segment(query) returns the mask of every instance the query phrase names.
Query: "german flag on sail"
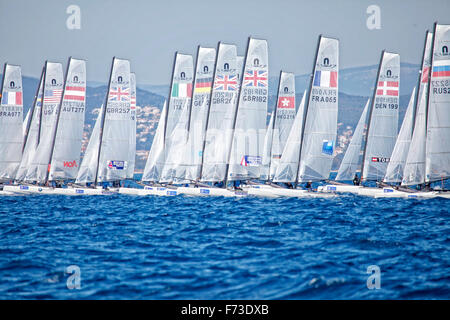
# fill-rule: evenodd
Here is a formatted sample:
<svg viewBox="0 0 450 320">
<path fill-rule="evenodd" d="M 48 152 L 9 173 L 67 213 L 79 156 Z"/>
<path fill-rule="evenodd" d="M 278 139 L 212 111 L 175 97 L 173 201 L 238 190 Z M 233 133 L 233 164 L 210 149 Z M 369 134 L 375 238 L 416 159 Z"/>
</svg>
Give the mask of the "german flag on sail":
<svg viewBox="0 0 450 320">
<path fill-rule="evenodd" d="M 198 79 L 197 78 L 194 90 L 194 93 L 208 93 L 211 91 L 212 83 L 213 78 L 211 76 L 210 78 Z"/>
</svg>

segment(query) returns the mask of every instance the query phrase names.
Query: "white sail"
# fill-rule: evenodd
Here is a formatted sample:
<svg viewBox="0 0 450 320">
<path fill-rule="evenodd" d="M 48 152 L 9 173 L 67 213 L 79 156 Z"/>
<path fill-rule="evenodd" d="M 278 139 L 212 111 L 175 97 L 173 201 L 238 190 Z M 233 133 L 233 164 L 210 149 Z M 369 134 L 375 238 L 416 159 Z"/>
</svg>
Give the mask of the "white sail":
<svg viewBox="0 0 450 320">
<path fill-rule="evenodd" d="M 198 180 L 200 176 L 200 172 L 203 155 L 203 149 L 205 137 L 207 117 L 211 94 L 216 54 L 216 50 L 212 48 L 199 47 L 197 57 L 193 95 L 191 103 L 191 110 L 189 128 L 189 134 L 185 152 L 186 179 L 191 180 Z"/>
<path fill-rule="evenodd" d="M 400 56 L 395 53 L 391 53 L 383 51 L 379 68 L 374 97 L 370 111 L 368 129 L 363 161 L 362 180 L 379 180 L 383 178 L 396 141 L 398 129 L 399 99 L 400 67 Z"/>
<path fill-rule="evenodd" d="M 23 139 L 23 97 L 22 82 L 21 67 L 13 65 L 5 64 L 1 93 L 0 116 L 0 181 L 10 180 L 14 179 L 20 164 L 22 155 Z"/>
<path fill-rule="evenodd" d="M 420 81 L 416 111 L 414 128 L 410 146 L 403 174 L 402 185 L 415 185 L 425 183 L 425 156 L 426 130 L 426 112 L 428 96 L 428 80 L 430 72 L 431 62 L 431 54 L 433 34 L 427 31 L 420 76 Z"/>
<path fill-rule="evenodd" d="M 346 152 L 342 161 L 339 168 L 338 173 L 335 180 L 340 181 L 345 181 L 352 180 L 354 177 L 358 168 L 361 165 L 360 160 L 360 155 L 362 147 L 363 136 L 364 128 L 367 122 L 367 114 L 369 106 L 370 99 L 368 99 L 357 125 L 349 145 L 348 146 Z"/>
<path fill-rule="evenodd" d="M 37 93 L 35 97 L 33 105 L 30 110 L 31 114 L 30 115 L 31 119 L 29 125 L 25 134 L 23 152 L 21 161 L 16 175 L 15 180 L 20 181 L 24 181 L 26 178 L 27 172 L 36 151 L 39 141 L 40 122 L 42 105 L 42 99 L 43 95 L 44 85 L 45 67 L 42 72 Z"/>
<path fill-rule="evenodd" d="M 127 169 L 129 158 L 129 146 L 130 142 L 131 118 L 130 65 L 129 60 L 114 58 L 110 81 L 106 107 L 104 109 L 104 119 L 101 134 L 101 140 L 97 179 L 98 182 L 114 181 L 126 179 Z"/>
<path fill-rule="evenodd" d="M 131 120 L 130 136 L 129 153 L 129 157 L 127 169 L 127 176 L 126 174 L 127 179 L 133 179 L 134 175 L 135 164 L 136 150 L 136 124 L 137 118 L 136 120 L 137 115 L 136 104 L 136 82 L 135 73 L 131 73 L 130 77 L 131 85 L 131 94 L 130 109 L 131 117 L 130 122 Z"/>
<path fill-rule="evenodd" d="M 237 63 L 237 50 L 235 45 L 219 43 L 216 66 L 207 127 L 202 169 L 201 180 L 211 182 L 224 181 L 233 131 L 233 126 L 236 109 L 238 89 L 239 89 L 239 79 L 238 77 L 241 72 Z"/>
<path fill-rule="evenodd" d="M 47 181 L 49 170 L 50 160 L 56 128 L 58 113 L 61 102 L 62 93 L 64 84 L 62 63 L 46 62 L 44 84 L 43 104 L 41 113 L 40 130 L 39 143 L 27 172 L 26 177 L 26 181 L 35 181 L 39 183 L 43 183 Z"/>
<path fill-rule="evenodd" d="M 249 40 L 238 104 L 231 149 L 227 180 L 235 180 L 256 178 L 260 178 L 260 169 L 262 160 L 267 119 L 268 89 L 268 46 L 266 40 L 250 38 Z"/>
<path fill-rule="evenodd" d="M 273 179 L 279 165 L 282 154 L 284 148 L 292 126 L 296 115 L 295 102 L 295 76 L 293 73 L 281 72 L 278 91 L 275 122 L 274 124 L 270 166 L 270 179 Z"/>
<path fill-rule="evenodd" d="M 22 132 L 23 134 L 23 141 L 25 141 L 25 137 L 27 133 L 27 126 L 30 120 L 30 117 L 32 113 L 32 109 L 34 108 L 30 108 L 27 113 L 23 122 Z"/>
<path fill-rule="evenodd" d="M 100 143 L 100 134 L 102 119 L 104 111 L 104 105 L 102 105 L 100 109 L 93 129 L 87 146 L 79 169 L 77 174 L 76 181 L 77 184 L 84 184 L 91 183 L 95 182 L 97 170 L 98 160 L 98 155 Z"/>
<path fill-rule="evenodd" d="M 58 119 L 50 167 L 49 180 L 54 180 L 75 179 L 77 175 L 78 169 L 80 162 L 80 156 L 84 126 L 86 91 L 86 62 L 83 60 L 70 58 L 66 79 L 63 98 Z"/>
<path fill-rule="evenodd" d="M 301 149 L 300 166 L 298 177 L 298 182 L 313 181 L 317 181 L 328 179 L 333 159 L 335 142 L 337 134 L 338 96 L 339 49 L 339 40 L 320 36 L 319 41 L 319 45 L 317 49 L 316 58 L 313 74 L 311 90 L 309 94 L 309 101 L 306 110 L 306 119 L 303 140 Z"/>
<path fill-rule="evenodd" d="M 298 172 L 300 155 L 300 151 L 302 140 L 301 141 L 302 134 L 305 115 L 305 110 L 306 92 L 305 90 L 300 104 L 284 148 L 282 154 L 279 165 L 277 167 L 273 180 L 273 182 L 295 182 Z"/>
<path fill-rule="evenodd" d="M 152 145 L 148 155 L 147 161 L 143 172 L 142 181 L 147 182 L 156 182 L 160 180 L 160 177 L 164 163 L 164 135 L 165 125 L 167 110 L 167 105 L 165 100 L 160 117 L 157 129 L 153 139 Z"/>
<path fill-rule="evenodd" d="M 270 177 L 269 178 L 271 159 L 272 145 L 274 126 L 274 116 L 275 112 L 274 110 L 271 114 L 270 120 L 267 128 L 265 137 L 264 142 L 263 153 L 262 158 L 262 162 L 260 170 L 260 179 L 264 180 L 268 180 Z"/>
<path fill-rule="evenodd" d="M 177 53 L 176 56 L 169 101 L 165 137 L 165 161 L 161 176 L 160 182 L 174 182 L 178 183 L 184 181 L 186 174 L 186 167 L 182 166 L 186 158 L 185 147 L 188 137 L 190 107 L 190 103 L 192 96 L 193 68 L 193 56 Z"/>
<path fill-rule="evenodd" d="M 404 118 L 403 122 L 401 127 L 389 162 L 386 171 L 384 182 L 389 183 L 398 183 L 402 181 L 403 173 L 411 141 L 412 132 L 414 120 L 415 93 L 416 89 L 414 88 L 412 93 L 410 99 Z"/>
<path fill-rule="evenodd" d="M 426 145 L 426 181 L 431 182 L 450 178 L 450 114 L 449 110 L 450 102 L 450 25 L 443 25 L 435 24 L 434 37 L 432 53 L 432 68 L 429 91 L 428 104 L 427 138 Z"/>
</svg>

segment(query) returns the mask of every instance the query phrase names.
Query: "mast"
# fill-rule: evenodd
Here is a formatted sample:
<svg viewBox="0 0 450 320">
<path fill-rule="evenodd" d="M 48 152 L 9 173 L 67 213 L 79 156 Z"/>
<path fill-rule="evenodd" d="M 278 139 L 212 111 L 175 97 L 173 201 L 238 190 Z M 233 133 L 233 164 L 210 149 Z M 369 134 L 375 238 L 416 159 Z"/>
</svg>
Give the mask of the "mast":
<svg viewBox="0 0 450 320">
<path fill-rule="evenodd" d="M 171 81 L 169 89 L 169 93 L 167 101 L 167 110 L 164 125 L 164 142 L 166 139 L 166 135 L 167 123 L 169 111 L 171 96 L 173 88 L 173 81 L 176 63 L 177 56 L 178 52 L 176 51 L 175 53 L 172 71 Z M 165 142 L 164 144 L 164 149 L 165 147 Z"/>
<path fill-rule="evenodd" d="M 45 72 L 45 70 L 43 67 L 36 94 L 31 108 L 32 108 L 27 122 L 26 127 L 23 145 L 22 149 L 22 153 L 23 153 L 28 137 L 31 121 L 33 117 L 35 110 L 36 103 L 39 96 L 40 85 L 44 76 Z"/>
<path fill-rule="evenodd" d="M 192 112 L 193 96 L 195 86 L 197 75 L 198 58 L 199 58 L 200 45 L 198 45 L 197 50 L 197 54 L 195 62 L 195 64 L 193 67 L 193 78 L 191 100 L 188 107 L 189 107 L 189 111 L 188 118 L 189 118 L 187 130 L 188 132 L 188 137 L 191 125 L 192 120 L 191 117 Z"/>
<path fill-rule="evenodd" d="M 431 94 L 430 95 L 431 82 L 432 70 L 434 58 L 434 47 L 436 34 L 437 22 L 435 22 L 434 25 L 433 30 L 433 34 L 431 46 L 431 54 L 430 69 L 428 78 L 427 89 L 428 91 L 427 100 L 425 112 L 425 126 L 426 124 L 425 131 L 427 135 L 428 129 L 428 114 L 430 98 Z"/>
<path fill-rule="evenodd" d="M 302 123 L 302 130 L 300 142 L 300 146 L 298 164 L 297 172 L 295 180 L 295 188 L 297 187 L 298 183 L 298 178 L 300 170 L 300 163 L 303 144 L 303 140 L 305 129 L 306 122 L 308 111 L 310 99 L 311 89 L 312 91 L 313 79 L 315 74 L 317 61 L 318 53 L 320 47 L 320 43 L 323 35 L 319 35 L 318 43 L 317 44 L 315 56 L 313 64 L 313 70 L 311 75 L 310 76 L 310 83 L 305 102 L 305 106 L 303 118 Z"/>
<path fill-rule="evenodd" d="M 103 134 L 103 129 L 106 116 L 107 105 L 110 88 L 110 86 L 112 78 L 112 74 L 115 58 L 114 56 L 113 59 L 111 67 L 110 76 L 108 84 L 107 92 L 104 106 L 105 106 L 101 117 L 100 130 L 99 148 L 97 158 L 97 165 L 95 178 L 94 185 L 97 186 L 98 179 L 99 165 L 102 146 Z"/>
<path fill-rule="evenodd" d="M 210 115 L 210 111 L 212 99 L 212 95 L 214 87 L 215 79 L 216 75 L 217 63 L 220 45 L 220 41 L 217 46 L 216 55 L 214 64 L 213 79 L 211 91 L 211 93 L 208 105 L 207 116 L 205 127 L 205 139 L 203 140 L 202 151 L 202 155 L 201 159 L 199 179 L 198 178 L 196 182 L 197 182 L 202 179 L 203 164 L 204 160 L 204 156 L 206 141 L 206 133 L 208 126 Z"/>
<path fill-rule="evenodd" d="M 53 136 L 51 150 L 47 170 L 46 176 L 44 184 L 47 184 L 49 176 L 49 171 L 50 173 L 49 166 L 51 165 L 51 161 L 53 156 L 54 149 L 56 137 L 61 111 L 62 103 L 66 88 L 66 85 L 71 58 L 72 57 L 69 57 L 67 66 L 63 89 L 60 100 L 59 105 L 59 106 L 56 111 L 57 111 L 57 115 L 55 128 Z"/>
<path fill-rule="evenodd" d="M 363 181 L 363 176 L 362 176 L 364 171 L 365 161 L 366 152 L 368 139 L 369 134 L 370 126 L 373 110 L 377 88 L 379 75 L 380 75 L 381 67 L 384 56 L 385 50 L 383 50 L 381 56 L 378 68 L 375 85 L 373 92 L 372 101 L 369 115 L 368 120 L 367 128 L 365 138 L 365 142 L 362 161 L 361 168 L 361 173 L 360 171 L 361 179 L 359 180 Z"/>
<path fill-rule="evenodd" d="M 421 85 L 421 79 L 423 74 L 424 60 L 426 51 L 426 47 L 428 36 L 429 30 L 427 30 L 426 33 L 424 47 L 422 57 L 422 62 L 418 77 L 418 79 L 416 87 L 417 89 L 415 97 L 415 104 L 413 110 L 413 123 L 411 135 L 413 134 L 415 127 L 416 120 L 417 108 L 419 101 L 419 93 L 421 93 L 420 87 Z"/>
<path fill-rule="evenodd" d="M 235 112 L 234 117 L 232 129 L 232 138 L 228 155 L 228 160 L 226 165 L 225 178 L 224 188 L 226 189 L 227 188 L 228 180 L 229 166 L 231 159 L 231 153 L 233 145 L 234 134 L 236 123 L 238 112 L 239 103 L 242 90 L 243 75 L 241 75 L 241 77 L 239 85 L 239 92 L 237 98 L 237 103 Z M 248 40 L 246 52 L 243 65 L 243 70 L 245 70 L 245 67 L 247 63 L 247 59 L 249 46 L 251 37 L 248 37 Z"/>
<path fill-rule="evenodd" d="M 283 71 L 281 69 L 279 78 L 278 89 L 276 97 L 275 107 L 274 114 L 274 120 L 272 124 L 272 146 L 270 150 L 269 167 L 268 181 L 270 182 L 271 181 L 270 176 L 270 171 L 272 164 L 272 160 L 273 142 L 273 137 L 278 108 L 279 93 L 281 89 L 281 79 Z"/>
</svg>

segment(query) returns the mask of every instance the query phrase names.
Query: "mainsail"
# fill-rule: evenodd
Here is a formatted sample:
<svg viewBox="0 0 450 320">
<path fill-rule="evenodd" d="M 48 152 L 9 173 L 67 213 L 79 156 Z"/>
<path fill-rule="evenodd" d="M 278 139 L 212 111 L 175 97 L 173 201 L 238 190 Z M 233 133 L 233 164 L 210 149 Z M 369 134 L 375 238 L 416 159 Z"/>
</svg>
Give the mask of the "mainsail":
<svg viewBox="0 0 450 320">
<path fill-rule="evenodd" d="M 295 102 L 295 76 L 293 73 L 281 72 L 278 90 L 277 104 L 275 114 L 275 118 L 273 132 L 270 168 L 270 179 L 273 179 L 279 165 L 282 154 L 284 148 L 296 115 Z"/>
<path fill-rule="evenodd" d="M 359 166 L 361 165 L 360 160 L 360 155 L 362 147 L 363 136 L 364 128 L 366 124 L 367 117 L 367 113 L 369 106 L 370 100 L 369 98 L 364 108 L 353 135 L 339 168 L 338 173 L 335 180 L 340 181 L 347 181 L 353 179 Z"/>
<path fill-rule="evenodd" d="M 39 142 L 40 123 L 42 103 L 43 92 L 44 88 L 45 66 L 41 74 L 41 75 L 37 92 L 35 96 L 33 104 L 29 111 L 30 117 L 25 129 L 23 150 L 22 157 L 15 179 L 15 180 L 19 181 L 23 181 L 25 180 L 28 168 L 30 165 L 33 158 Z"/>
<path fill-rule="evenodd" d="M 113 62 L 106 105 L 104 109 L 102 126 L 100 136 L 100 153 L 98 159 L 98 166 L 96 182 L 114 181 L 126 179 L 127 169 L 126 169 L 129 164 L 129 146 L 130 142 L 131 118 L 130 69 L 130 64 L 129 60 L 113 58 Z"/>
<path fill-rule="evenodd" d="M 193 94 L 191 104 L 191 110 L 189 128 L 188 141 L 186 145 L 185 156 L 186 164 L 186 179 L 191 180 L 198 180 L 200 176 L 200 172 L 202 160 L 202 155 L 205 137 L 206 127 L 212 87 L 214 69 L 216 56 L 216 48 L 209 48 L 199 47 L 198 49 Z"/>
<path fill-rule="evenodd" d="M 265 180 L 269 180 L 269 176 L 271 160 L 271 156 L 273 140 L 274 122 L 275 111 L 272 111 L 269 123 L 267 127 L 266 134 L 264 140 L 264 145 L 263 149 L 262 162 L 260 170 L 260 179 Z"/>
<path fill-rule="evenodd" d="M 431 64 L 431 53 L 433 34 L 427 31 L 423 55 L 423 59 L 421 69 L 419 76 L 419 88 L 417 97 L 414 128 L 403 174 L 402 185 L 413 185 L 425 183 L 425 165 L 426 121 L 426 108 L 428 97 L 428 82 Z"/>
<path fill-rule="evenodd" d="M 411 141 L 412 131 L 414 120 L 415 93 L 416 89 L 414 88 L 407 108 L 401 128 L 397 139 L 389 162 L 386 171 L 384 182 L 389 183 L 400 183 L 402 180 L 404 167 L 405 165 Z"/>
<path fill-rule="evenodd" d="M 363 158 L 362 180 L 379 180 L 383 178 L 396 141 L 398 129 L 399 99 L 400 67 L 400 56 L 395 53 L 391 53 L 383 51 L 381 57 L 372 104 L 370 111 L 368 124 L 367 135 Z"/>
<path fill-rule="evenodd" d="M 219 42 L 213 87 L 211 98 L 203 156 L 203 161 L 201 177 L 202 181 L 216 182 L 225 180 L 225 175 L 233 131 L 233 126 L 236 109 L 237 98 L 239 86 L 239 74 L 241 74 L 241 68 L 239 68 L 237 58 L 237 50 L 235 45 L 220 43 Z"/>
<path fill-rule="evenodd" d="M 300 152 L 301 147 L 302 139 L 303 126 L 305 118 L 305 112 L 306 90 L 303 95 L 302 99 L 293 123 L 288 137 L 284 148 L 282 154 L 280 161 L 273 179 L 273 182 L 295 182 L 297 179 L 297 175 L 299 166 Z"/>
<path fill-rule="evenodd" d="M 165 126 L 167 111 L 167 105 L 165 100 L 160 117 L 157 129 L 153 139 L 152 145 L 148 155 L 147 161 L 143 172 L 142 181 L 147 182 L 156 182 L 160 180 L 161 173 L 164 163 L 164 136 Z"/>
<path fill-rule="evenodd" d="M 443 25 L 435 24 L 432 54 L 432 67 L 431 76 L 429 80 L 428 113 L 426 149 L 426 182 L 432 182 L 450 178 L 450 114 L 449 110 L 450 100 L 450 89 L 449 85 L 450 81 L 450 25 Z"/>
<path fill-rule="evenodd" d="M 127 176 L 126 174 L 127 179 L 133 179 L 134 175 L 135 164 L 136 150 L 136 124 L 137 118 L 136 120 L 137 115 L 136 104 L 136 82 L 135 73 L 130 73 L 131 91 L 130 109 L 131 119 L 130 117 L 131 125 L 130 132 L 129 157 L 127 169 Z"/>
<path fill-rule="evenodd" d="M 190 105 L 192 94 L 193 70 L 193 56 L 177 53 L 176 55 L 169 100 L 165 136 L 165 161 L 161 176 L 160 182 L 183 182 L 186 175 L 186 168 L 181 165 L 185 160 L 185 146 L 187 142 L 189 125 Z"/>
<path fill-rule="evenodd" d="M 298 176 L 298 182 L 313 181 L 318 181 L 328 179 L 333 159 L 334 149 L 337 132 L 338 102 L 338 82 L 339 60 L 339 40 L 320 36 L 316 56 L 312 79 L 306 111 L 306 119 L 301 150 L 300 165 Z"/>
<path fill-rule="evenodd" d="M 58 114 L 60 107 L 64 84 L 62 64 L 50 62 L 47 61 L 45 68 L 43 104 L 41 113 L 39 143 L 27 172 L 26 177 L 26 181 L 36 181 L 39 183 L 45 183 L 48 177 L 48 173 L 56 127 Z"/>
<path fill-rule="evenodd" d="M 1 94 L 0 115 L 0 181 L 9 180 L 14 179 L 20 164 L 22 155 L 23 139 L 23 103 L 21 66 L 5 64 L 3 75 Z"/>
<path fill-rule="evenodd" d="M 63 97 L 57 120 L 55 137 L 54 138 L 54 145 L 51 156 L 50 170 L 48 180 L 53 180 L 74 179 L 76 178 L 80 161 L 80 154 L 84 127 L 86 87 L 86 62 L 83 60 L 71 58 L 69 60 Z"/>
<path fill-rule="evenodd" d="M 235 180 L 256 178 L 260 178 L 260 169 L 262 160 L 267 119 L 268 89 L 268 46 L 266 40 L 250 38 L 248 44 L 242 83 L 240 90 L 237 112 L 234 128 L 234 133 L 232 142 L 227 180 Z"/>
<path fill-rule="evenodd" d="M 95 181 L 97 171 L 98 161 L 98 155 L 100 143 L 100 137 L 101 123 L 103 119 L 104 109 L 104 105 L 102 105 L 100 109 L 93 129 L 86 149 L 79 169 L 77 174 L 76 181 L 77 184 L 84 184 L 96 182 Z"/>
</svg>

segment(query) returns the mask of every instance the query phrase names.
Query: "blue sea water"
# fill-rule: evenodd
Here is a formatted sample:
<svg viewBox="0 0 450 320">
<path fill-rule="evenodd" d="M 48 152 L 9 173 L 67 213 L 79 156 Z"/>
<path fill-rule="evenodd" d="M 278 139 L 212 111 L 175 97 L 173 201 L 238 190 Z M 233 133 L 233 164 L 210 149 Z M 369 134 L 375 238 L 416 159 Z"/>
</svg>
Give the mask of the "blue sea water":
<svg viewBox="0 0 450 320">
<path fill-rule="evenodd" d="M 0 299 L 446 299 L 450 298 L 450 255 L 449 200 L 436 198 L 430 200 L 378 199 L 349 195 L 328 199 L 271 199 L 249 198 L 235 199 L 216 197 L 138 197 L 121 195 L 72 197 L 65 196 L 28 195 L 24 196 L 0 197 Z M 367 267 L 377 265 L 380 269 L 380 289 L 367 289 Z M 79 266 L 81 289 L 68 289 L 67 282 L 71 279 L 65 268 L 72 265 Z"/>
</svg>

